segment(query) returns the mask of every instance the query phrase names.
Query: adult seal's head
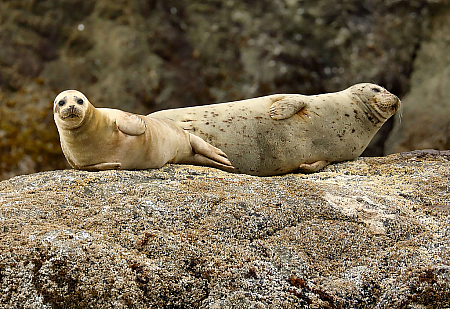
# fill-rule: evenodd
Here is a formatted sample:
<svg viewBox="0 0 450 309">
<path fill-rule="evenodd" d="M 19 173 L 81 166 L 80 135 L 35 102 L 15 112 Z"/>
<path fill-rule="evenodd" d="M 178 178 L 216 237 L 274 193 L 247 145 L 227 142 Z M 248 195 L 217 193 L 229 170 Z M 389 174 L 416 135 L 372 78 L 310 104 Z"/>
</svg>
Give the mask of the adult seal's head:
<svg viewBox="0 0 450 309">
<path fill-rule="evenodd" d="M 54 119 L 58 126 L 65 129 L 74 129 L 81 126 L 85 119 L 89 117 L 91 110 L 93 107 L 86 97 L 80 92 L 75 90 L 66 90 L 57 95 L 54 101 L 53 107 Z"/>
<path fill-rule="evenodd" d="M 398 97 L 394 95 L 382 87 L 375 84 L 366 83 L 362 83 L 351 86 L 349 89 L 353 96 L 355 101 L 359 103 L 361 108 L 365 111 L 369 120 L 375 124 L 379 123 L 381 125 L 389 118 L 400 108 L 401 102 Z"/>
</svg>

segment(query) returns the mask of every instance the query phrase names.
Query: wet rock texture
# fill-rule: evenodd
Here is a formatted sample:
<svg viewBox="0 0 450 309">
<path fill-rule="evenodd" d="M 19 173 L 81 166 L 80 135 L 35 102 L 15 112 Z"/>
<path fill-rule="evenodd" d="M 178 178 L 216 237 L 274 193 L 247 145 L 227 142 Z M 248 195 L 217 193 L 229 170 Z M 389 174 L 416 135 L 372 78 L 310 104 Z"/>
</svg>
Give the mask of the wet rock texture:
<svg viewBox="0 0 450 309">
<path fill-rule="evenodd" d="M 232 174 L 209 168 L 180 165 L 170 165 L 158 170 L 89 172 L 64 170 L 15 177 L 0 183 L 0 308 L 446 308 L 450 306 L 450 179 L 449 152 L 418 151 L 379 158 L 363 158 L 326 167 L 322 172 L 309 175 L 296 174 L 274 177 L 260 177 Z"/>
<path fill-rule="evenodd" d="M 18 174 L 67 167 L 59 147 L 57 132 L 52 120 L 52 101 L 59 91 L 75 88 L 85 93 L 96 106 L 118 108 L 133 112 L 145 114 L 161 109 L 229 101 L 276 93 L 314 94 L 338 91 L 358 82 L 376 82 L 402 98 L 408 91 L 415 58 L 420 48 L 429 40 L 435 15 L 449 5 L 447 0 L 329 0 L 307 1 L 286 0 L 282 1 L 233 1 L 173 0 L 169 1 L 125 0 L 116 1 L 100 0 L 47 0 L 35 1 L 10 0 L 0 1 L 0 180 Z M 393 125 L 390 121 L 375 139 L 366 154 L 383 155 L 385 139 Z"/>
</svg>

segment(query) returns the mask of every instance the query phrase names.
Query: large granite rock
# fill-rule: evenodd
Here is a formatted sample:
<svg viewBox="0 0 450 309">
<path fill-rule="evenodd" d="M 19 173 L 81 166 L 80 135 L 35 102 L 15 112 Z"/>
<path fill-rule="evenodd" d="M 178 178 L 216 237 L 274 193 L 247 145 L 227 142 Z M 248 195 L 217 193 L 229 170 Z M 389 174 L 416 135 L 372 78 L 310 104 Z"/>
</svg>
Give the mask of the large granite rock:
<svg viewBox="0 0 450 309">
<path fill-rule="evenodd" d="M 428 39 L 435 12 L 449 5 L 447 0 L 328 0 L 306 1 L 287 0 L 233 1 L 174 0 L 170 1 L 48 0 L 33 1 L 9 0 L 0 2 L 0 180 L 13 175 L 67 167 L 59 149 L 56 129 L 52 121 L 52 100 L 60 91 L 74 88 L 83 92 L 98 106 L 106 106 L 146 114 L 159 109 L 230 101 L 274 93 L 290 93 L 313 94 L 340 90 L 359 82 L 377 82 L 400 97 L 407 92 L 414 58 L 423 41 Z M 380 156 L 383 152 L 385 139 L 392 125 L 390 121 L 376 137 L 366 153 Z"/>
<path fill-rule="evenodd" d="M 170 165 L 158 170 L 88 172 L 64 170 L 15 177 L 0 183 L 0 308 L 446 308 L 450 306 L 450 179 L 449 152 L 419 151 L 378 158 L 364 158 L 329 166 L 321 172 L 309 175 L 295 174 L 264 178 L 226 173 L 215 169 L 180 165 Z"/>
</svg>

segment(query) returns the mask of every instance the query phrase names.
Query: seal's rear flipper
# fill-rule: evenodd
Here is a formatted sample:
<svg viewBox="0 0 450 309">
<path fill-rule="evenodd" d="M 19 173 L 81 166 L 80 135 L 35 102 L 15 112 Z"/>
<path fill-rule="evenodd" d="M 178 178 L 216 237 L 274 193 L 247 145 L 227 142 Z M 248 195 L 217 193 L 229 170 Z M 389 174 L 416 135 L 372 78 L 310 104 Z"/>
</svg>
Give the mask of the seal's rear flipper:
<svg viewBox="0 0 450 309">
<path fill-rule="evenodd" d="M 189 131 L 195 131 L 193 124 L 193 120 L 184 120 L 180 121 L 176 121 L 174 122 L 184 130 Z"/>
<path fill-rule="evenodd" d="M 217 148 L 209 144 L 199 137 L 189 133 L 190 143 L 194 153 L 192 157 L 189 159 L 190 163 L 200 165 L 205 165 L 219 168 L 227 170 L 233 170 L 234 168 L 231 163 L 227 158 L 227 156 L 224 152 Z"/>
<path fill-rule="evenodd" d="M 92 165 L 77 167 L 77 169 L 89 171 L 96 171 L 105 170 L 120 169 L 121 167 L 121 163 L 117 162 L 112 162 L 108 163 L 100 163 Z"/>
<path fill-rule="evenodd" d="M 286 119 L 292 116 L 297 113 L 306 106 L 306 103 L 302 97 L 289 96 L 274 102 L 270 108 L 270 117 L 275 120 L 279 120 Z"/>
<path fill-rule="evenodd" d="M 200 154 L 194 154 L 191 161 L 189 162 L 186 161 L 185 163 L 196 165 L 207 166 L 214 167 L 228 172 L 232 172 L 234 171 L 234 167 L 232 165 L 228 165 L 220 163 Z"/>
<path fill-rule="evenodd" d="M 316 161 L 316 162 L 308 164 L 301 164 L 299 167 L 299 172 L 304 173 L 312 173 L 317 171 L 321 169 L 330 163 L 331 162 L 325 161 Z"/>
</svg>

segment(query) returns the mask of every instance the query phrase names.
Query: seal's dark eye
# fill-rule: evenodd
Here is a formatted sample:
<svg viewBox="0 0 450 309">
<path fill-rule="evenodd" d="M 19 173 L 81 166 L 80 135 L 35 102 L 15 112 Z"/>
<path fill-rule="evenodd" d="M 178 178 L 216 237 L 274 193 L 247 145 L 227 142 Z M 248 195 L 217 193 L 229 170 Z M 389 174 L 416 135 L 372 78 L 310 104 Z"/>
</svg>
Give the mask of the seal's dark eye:
<svg viewBox="0 0 450 309">
<path fill-rule="evenodd" d="M 373 88 L 371 89 L 375 92 L 379 92 L 381 91 L 377 88 Z"/>
<path fill-rule="evenodd" d="M 83 104 L 83 100 L 82 99 L 78 99 L 77 102 L 80 106 L 81 105 Z"/>
<path fill-rule="evenodd" d="M 66 103 L 62 100 L 58 102 L 59 107 L 60 106 L 62 106 Z"/>
</svg>

